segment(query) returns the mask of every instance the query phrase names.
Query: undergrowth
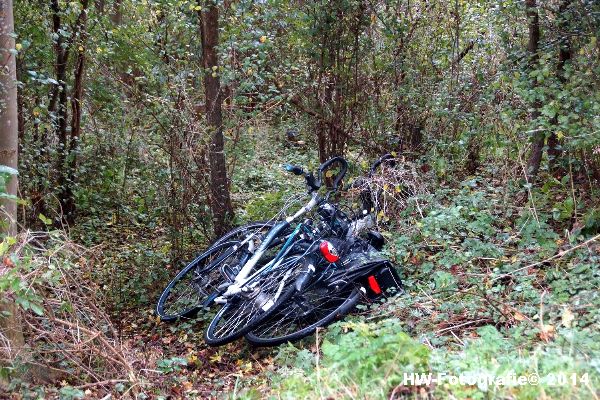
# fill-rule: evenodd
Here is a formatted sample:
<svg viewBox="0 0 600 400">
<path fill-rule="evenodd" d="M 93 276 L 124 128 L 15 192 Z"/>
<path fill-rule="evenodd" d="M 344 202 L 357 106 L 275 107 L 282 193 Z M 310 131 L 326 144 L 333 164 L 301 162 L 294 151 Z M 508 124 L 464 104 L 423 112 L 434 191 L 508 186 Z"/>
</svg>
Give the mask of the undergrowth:
<svg viewBox="0 0 600 400">
<path fill-rule="evenodd" d="M 74 316 L 85 318 L 91 312 L 89 303 L 101 305 L 102 325 L 91 327 L 103 336 L 85 335 L 72 342 L 83 346 L 85 357 L 56 364 L 74 375 L 65 377 L 63 387 L 29 386 L 24 382 L 13 382 L 13 389 L 28 398 L 83 398 L 108 393 L 118 397 L 157 398 L 366 398 L 520 398 L 597 398 L 600 373 L 599 297 L 600 274 L 599 209 L 598 201 L 573 190 L 568 178 L 546 180 L 552 183 L 533 189 L 524 202 L 518 177 L 499 178 L 484 169 L 476 176 L 449 177 L 426 172 L 427 159 L 398 165 L 404 172 L 386 181 L 386 176 L 375 177 L 371 184 L 384 208 L 376 220 L 387 241 L 385 252 L 397 267 L 406 289 L 405 294 L 372 304 L 365 304 L 345 319 L 296 344 L 259 351 L 239 342 L 217 349 L 202 344 L 203 319 L 172 325 L 159 324 L 153 313 L 154 302 L 169 277 L 211 239 L 200 232 L 184 240 L 180 254 L 175 254 L 169 234 L 158 219 L 153 229 L 139 225 L 132 216 L 131 225 L 107 223 L 93 229 L 84 223 L 70 233 L 92 249 L 76 246 L 58 232 L 44 239 L 44 246 L 16 251 L 17 241 L 3 243 L 6 262 L 22 275 L 5 274 L 0 281 L 25 311 L 29 321 L 46 321 L 55 309 L 67 316 L 73 304 L 87 305 Z M 288 148 L 285 142 L 273 141 L 275 149 L 252 145 L 236 156 L 241 166 L 233 177 L 233 198 L 238 208 L 238 221 L 269 219 L 289 194 L 301 191 L 304 182 L 282 171 L 279 164 L 287 162 L 313 167 L 317 156 L 307 148 Z M 483 382 L 405 382 L 405 373 L 500 377 L 540 376 L 538 385 L 495 385 Z M 105 354 L 90 354 L 90 346 L 106 350 L 98 341 L 102 336 L 126 355 L 124 364 L 111 372 L 102 368 Z M 90 283 L 79 287 L 80 303 L 57 297 L 73 281 Z M 358 176 L 365 157 L 351 154 L 353 176 Z M 97 371 L 107 372 L 105 386 L 84 386 L 101 378 Z M 75 363 L 95 359 L 87 372 Z M 397 180 L 397 176 L 412 176 L 409 186 Z M 52 352 L 51 342 L 42 342 L 40 349 Z M 356 200 L 350 192 L 344 198 L 350 206 Z M 252 143 L 259 141 L 263 132 L 247 139 Z M 63 329 L 56 332 L 72 335 L 72 331 Z"/>
<path fill-rule="evenodd" d="M 555 398 L 597 398 L 600 378 L 600 313 L 600 273 L 596 267 L 600 261 L 600 247 L 594 212 L 598 211 L 592 199 L 576 198 L 577 210 L 567 218 L 558 211 L 566 198 L 546 187 L 533 192 L 529 204 L 519 205 L 514 189 L 479 175 L 439 187 L 430 194 L 414 198 L 397 214 L 379 218 L 380 222 L 389 221 L 384 231 L 387 241 L 386 253 L 396 263 L 407 293 L 379 304 L 363 305 L 355 315 L 294 346 L 282 347 L 275 359 L 279 367 L 264 376 L 263 385 L 256 389 L 256 377 L 252 381 L 252 387 L 243 388 L 235 395 L 244 398 L 272 397 L 277 398 L 453 398 Z M 431 373 L 434 378 L 442 375 L 442 382 L 405 382 L 405 373 Z M 533 380 L 540 378 L 534 384 L 517 382 L 520 376 Z M 448 376 L 467 377 L 464 383 L 449 380 Z M 485 376 L 505 381 L 488 381 Z"/>
</svg>

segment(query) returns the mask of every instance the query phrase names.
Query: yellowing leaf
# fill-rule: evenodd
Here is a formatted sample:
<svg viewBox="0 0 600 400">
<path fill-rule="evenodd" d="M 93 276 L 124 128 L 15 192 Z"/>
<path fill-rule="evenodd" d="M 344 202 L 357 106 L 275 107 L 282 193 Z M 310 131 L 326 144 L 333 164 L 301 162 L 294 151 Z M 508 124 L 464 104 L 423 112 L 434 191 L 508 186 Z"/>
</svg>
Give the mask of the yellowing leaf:
<svg viewBox="0 0 600 400">
<path fill-rule="evenodd" d="M 222 358 L 220 354 L 216 354 L 210 357 L 210 362 L 212 363 L 221 362 Z"/>
<path fill-rule="evenodd" d="M 267 39 L 268 38 L 264 35 L 262 36 L 261 36 L 259 40 L 261 44 L 262 43 L 265 43 Z"/>
<path fill-rule="evenodd" d="M 83 52 L 84 51 L 84 47 L 83 46 L 79 46 L 78 48 L 80 52 Z"/>
<path fill-rule="evenodd" d="M 18 52 L 19 51 L 22 49 L 22 45 L 21 43 L 17 43 L 15 46 L 15 48 Z"/>
<path fill-rule="evenodd" d="M 252 369 L 252 362 L 248 362 L 244 364 L 243 364 L 241 368 L 242 372 L 247 373 L 251 371 Z"/>
<path fill-rule="evenodd" d="M 526 319 L 524 315 L 521 313 L 517 311 L 514 315 L 514 319 L 518 321 L 522 321 Z"/>
<path fill-rule="evenodd" d="M 556 136 L 559 140 L 564 138 L 565 135 L 564 134 L 562 131 L 557 131 L 556 134 Z"/>
<path fill-rule="evenodd" d="M 195 354 L 190 354 L 187 359 L 188 363 L 191 364 L 195 364 L 198 359 L 197 355 Z"/>
<path fill-rule="evenodd" d="M 547 342 L 553 338 L 554 338 L 555 334 L 555 327 L 552 325 L 543 325 L 543 326 L 539 334 L 540 339 L 541 339 Z"/>
<path fill-rule="evenodd" d="M 194 10 L 197 11 L 201 11 L 202 9 L 203 8 L 199 5 L 198 5 L 194 7 Z"/>
<path fill-rule="evenodd" d="M 386 191 L 389 189 L 389 185 L 388 184 L 384 184 L 383 186 L 383 190 Z"/>
</svg>

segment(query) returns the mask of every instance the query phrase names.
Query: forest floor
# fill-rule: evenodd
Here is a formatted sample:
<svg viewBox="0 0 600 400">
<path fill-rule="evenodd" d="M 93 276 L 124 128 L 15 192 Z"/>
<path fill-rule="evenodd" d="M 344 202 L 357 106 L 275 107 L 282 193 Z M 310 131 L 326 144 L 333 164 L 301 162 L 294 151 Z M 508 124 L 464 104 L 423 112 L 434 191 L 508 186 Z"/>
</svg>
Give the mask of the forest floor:
<svg viewBox="0 0 600 400">
<path fill-rule="evenodd" d="M 192 321 L 169 324 L 159 323 L 152 309 L 165 279 L 176 271 L 161 264 L 163 240 L 147 230 L 106 225 L 96 234 L 105 239 L 99 266 L 122 266 L 123 275 L 113 273 L 105 286 L 116 297 L 111 311 L 128 357 L 143 378 L 136 390 L 118 383 L 112 388 L 114 399 L 138 392 L 138 398 L 174 399 L 195 398 L 369 398 L 489 398 L 526 399 L 599 398 L 600 369 L 600 246 L 596 222 L 584 214 L 592 199 L 578 196 L 573 224 L 573 209 L 568 209 L 567 179 L 533 191 L 528 204 L 518 202 L 519 187 L 491 168 L 484 168 L 475 176 L 450 177 L 432 174 L 419 174 L 428 191 L 402 207 L 389 206 L 378 218 L 387 241 L 385 253 L 395 262 L 407 292 L 389 300 L 360 306 L 351 316 L 298 343 L 260 350 L 240 341 L 218 348 L 207 347 L 202 338 L 208 316 Z M 233 177 L 234 187 L 245 189 L 233 192 L 240 222 L 268 217 L 287 194 L 302 189 L 302 182 L 283 173 L 278 165 L 287 162 L 314 167 L 318 158 L 309 148 L 288 146 L 283 140 L 270 147 L 253 145 L 263 140 L 258 133 L 239 148 L 251 149 L 237 155 L 240 166 Z M 103 398 L 106 392 L 83 387 L 66 390 L 68 382 L 61 387 L 45 388 L 50 397 L 59 392 L 61 398 Z M 475 378 L 461 383 L 447 380 L 433 383 L 405 381 L 405 373 L 428 373 Z M 353 176 L 358 175 L 365 164 L 361 156 L 350 155 Z M 492 385 L 475 379 L 486 375 L 505 380 Z M 513 376 L 540 381 L 519 384 L 511 381 Z M 28 389 L 10 398 L 38 398 L 26 394 Z"/>
<path fill-rule="evenodd" d="M 156 359 L 163 372 L 164 385 L 156 394 L 168 387 L 174 397 L 281 398 L 451 398 L 598 398 L 600 370 L 600 314 L 597 309 L 600 304 L 600 242 L 591 233 L 595 224 L 584 218 L 583 211 L 575 224 L 559 208 L 570 197 L 563 193 L 561 183 L 532 192 L 533 201 L 520 205 L 517 187 L 511 186 L 503 175 L 482 168 L 481 174 L 454 179 L 429 177 L 430 191 L 420 201 L 396 210 L 392 205 L 379 217 L 387 240 L 386 253 L 396 264 L 406 286 L 406 293 L 383 303 L 362 305 L 353 315 L 298 343 L 271 349 L 254 349 L 241 341 L 216 349 L 202 344 L 203 321 L 166 326 L 157 324 L 149 309 L 139 321 L 133 317 L 125 329 L 136 348 L 149 352 L 144 357 Z M 241 216 L 248 220 L 268 217 L 285 192 L 302 185 L 277 169 L 283 161 L 313 166 L 317 156 L 309 151 L 278 144 L 279 156 L 273 159 L 273 150 L 250 145 L 254 152 L 239 155 L 241 163 L 249 165 L 234 176 L 234 186 L 248 188 L 233 195 L 237 204 L 247 204 Z M 413 384 L 402 382 L 407 371 L 470 377 L 489 376 L 505 378 L 497 385 L 471 381 L 464 383 L 446 382 Z M 511 376 L 540 381 L 526 384 L 511 383 Z M 364 163 L 356 156 L 352 173 L 358 174 Z M 577 199 L 583 203 L 591 199 Z"/>
</svg>

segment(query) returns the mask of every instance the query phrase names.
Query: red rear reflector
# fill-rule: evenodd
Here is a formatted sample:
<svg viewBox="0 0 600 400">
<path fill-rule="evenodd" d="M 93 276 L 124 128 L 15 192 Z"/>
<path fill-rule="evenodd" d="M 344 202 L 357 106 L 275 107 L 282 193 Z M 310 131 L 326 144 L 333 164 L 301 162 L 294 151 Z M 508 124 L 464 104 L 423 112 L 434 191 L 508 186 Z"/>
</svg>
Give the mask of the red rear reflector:
<svg viewBox="0 0 600 400">
<path fill-rule="evenodd" d="M 371 289 L 374 293 L 378 295 L 382 293 L 382 291 L 375 277 L 375 276 L 372 275 L 368 277 L 368 282 Z"/>
<path fill-rule="evenodd" d="M 331 263 L 337 262 L 340 258 L 336 250 L 331 243 L 325 240 L 321 242 L 320 246 L 320 250 L 326 260 Z"/>
</svg>

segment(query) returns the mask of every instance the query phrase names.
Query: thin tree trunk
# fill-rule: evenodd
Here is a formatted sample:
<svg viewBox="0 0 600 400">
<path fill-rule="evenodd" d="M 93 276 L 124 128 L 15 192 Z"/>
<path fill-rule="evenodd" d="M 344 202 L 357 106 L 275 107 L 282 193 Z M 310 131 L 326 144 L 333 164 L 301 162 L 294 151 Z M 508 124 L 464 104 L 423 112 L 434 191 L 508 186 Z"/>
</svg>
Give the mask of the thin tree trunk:
<svg viewBox="0 0 600 400">
<path fill-rule="evenodd" d="M 99 14 L 104 14 L 105 10 L 105 0 L 95 0 L 94 3 L 95 7 Z"/>
<path fill-rule="evenodd" d="M 56 79 L 59 83 L 59 87 L 56 126 L 56 130 L 59 141 L 59 175 L 58 179 L 59 197 L 63 221 L 69 224 L 73 222 L 75 217 L 75 206 L 73 190 L 76 173 L 76 158 L 77 144 L 81 130 L 81 103 L 83 92 L 82 80 L 84 75 L 87 14 L 89 0 L 81 0 L 82 9 L 72 33 L 73 41 L 65 43 L 60 34 L 55 44 L 56 62 Z M 70 130 L 68 133 L 68 111 L 67 72 L 69 51 L 74 42 L 76 44 L 77 54 L 74 73 L 74 88 L 71 94 L 71 102 L 72 114 Z M 58 33 L 61 28 L 60 10 L 58 0 L 52 0 L 51 6 L 53 13 L 53 31 Z M 79 50 L 80 45 L 84 50 Z M 75 41 L 76 37 L 80 40 Z"/>
<path fill-rule="evenodd" d="M 24 102 L 23 95 L 19 89 L 17 92 L 17 102 L 18 124 L 18 134 L 19 148 L 19 152 L 21 152 L 22 147 L 21 147 L 24 139 L 25 129 L 25 121 L 23 109 L 24 109 Z M 18 57 L 16 63 L 16 76 L 17 81 L 20 81 L 22 77 L 22 63 Z"/>
<path fill-rule="evenodd" d="M 66 220 L 67 216 L 65 209 L 68 205 L 65 197 L 68 192 L 67 171 L 67 156 L 68 140 L 67 135 L 68 103 L 66 75 L 68 56 L 68 47 L 60 33 L 62 28 L 61 23 L 59 0 L 51 0 L 52 20 L 52 29 L 57 38 L 54 43 L 55 57 L 55 74 L 58 84 L 56 90 L 53 92 L 50 104 L 51 108 L 55 110 L 54 125 L 55 134 L 58 138 L 59 144 L 57 166 L 58 178 L 59 200 L 61 207 L 61 212 Z"/>
<path fill-rule="evenodd" d="M 114 0 L 114 1 L 110 14 L 110 18 L 113 24 L 117 26 L 122 24 L 122 0 Z"/>
<path fill-rule="evenodd" d="M 12 0 L 0 0 L 0 55 L 1 59 L 0 80 L 0 96 L 2 100 L 0 104 L 0 164 L 16 170 L 18 165 L 18 123 L 16 73 L 16 58 L 10 51 L 15 48 L 15 41 L 13 37 L 14 27 Z M 8 299 L 0 299 L 0 334 L 8 339 L 8 348 L 0 348 L 0 363 L 4 364 L 7 358 L 8 362 L 24 349 L 23 333 L 18 309 L 15 303 Z M 1 228 L 3 235 L 13 236 L 17 234 L 17 205 L 15 200 L 4 198 L 1 202 L 0 210 L 2 224 Z M 16 196 L 18 187 L 17 175 L 13 175 L 7 181 L 5 190 L 8 195 Z"/>
<path fill-rule="evenodd" d="M 539 17 L 536 2 L 536 0 L 525 0 L 528 23 L 529 38 L 528 42 L 529 62 L 530 69 L 535 69 L 538 63 L 539 56 L 538 52 L 540 37 Z M 531 152 L 527 165 L 527 174 L 530 181 L 536 177 L 540 167 L 545 136 L 544 131 L 537 131 L 534 135 Z M 532 120 L 537 120 L 540 114 L 539 110 L 541 105 L 537 99 L 534 103 L 534 110 L 532 114 Z M 535 78 L 532 78 L 532 87 L 536 87 Z"/>
<path fill-rule="evenodd" d="M 87 20 L 87 12 L 88 0 L 82 0 L 82 6 L 84 11 L 78 29 L 80 35 L 80 39 L 76 46 L 77 50 L 77 55 L 75 63 L 73 92 L 71 98 L 71 129 L 67 153 L 68 155 L 66 168 L 67 180 L 64 195 L 60 198 L 64 200 L 63 211 L 67 218 L 67 222 L 72 223 L 74 220 L 76 208 L 73 191 L 73 186 L 76 182 L 77 160 L 77 154 L 81 133 L 81 121 L 83 94 L 83 82 L 85 70 L 85 55 L 87 40 L 87 32 L 86 28 Z"/>
<path fill-rule="evenodd" d="M 200 28 L 203 54 L 202 59 L 205 73 L 204 78 L 204 86 L 206 102 L 206 120 L 210 132 L 209 157 L 211 193 L 211 206 L 214 234 L 219 237 L 227 231 L 233 216 L 233 210 L 229 193 L 229 185 L 225 160 L 222 113 L 222 97 L 220 89 L 220 81 L 218 67 L 218 57 L 217 48 L 219 40 L 219 8 L 211 1 L 207 1 L 200 14 L 201 18 Z"/>
<path fill-rule="evenodd" d="M 567 80 L 564 74 L 565 63 L 571 59 L 571 44 L 567 32 L 569 21 L 567 13 L 567 10 L 572 0 L 563 0 L 559 7 L 559 20 L 558 24 L 560 37 L 559 44 L 559 49 L 557 69 L 556 73 L 557 77 L 561 84 L 564 84 Z M 548 146 L 549 166 L 550 170 L 556 170 L 557 166 L 557 162 L 562 153 L 561 144 L 555 130 L 553 131 L 548 140 Z M 554 117 L 552 121 L 554 125 L 558 125 L 558 117 Z"/>
</svg>

